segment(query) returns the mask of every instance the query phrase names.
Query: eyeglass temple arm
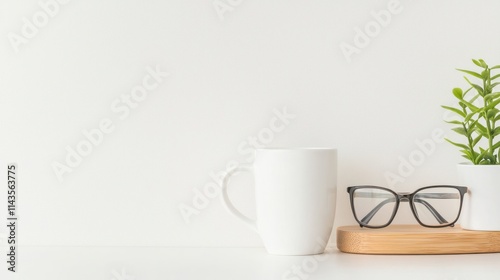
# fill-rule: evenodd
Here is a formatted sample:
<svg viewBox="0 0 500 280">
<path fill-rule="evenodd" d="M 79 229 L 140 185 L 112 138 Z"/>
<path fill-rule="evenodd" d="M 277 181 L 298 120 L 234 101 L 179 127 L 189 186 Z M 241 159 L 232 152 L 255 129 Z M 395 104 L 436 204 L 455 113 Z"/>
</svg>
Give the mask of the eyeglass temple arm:
<svg viewBox="0 0 500 280">
<path fill-rule="evenodd" d="M 374 216 L 382 207 L 388 203 L 393 202 L 394 202 L 397 200 L 393 197 L 382 201 L 368 213 L 359 221 L 363 224 L 368 224 L 370 221 Z M 362 227 L 361 223 L 360 226 Z"/>
<path fill-rule="evenodd" d="M 370 221 L 374 216 L 382 207 L 388 203 L 393 202 L 397 199 L 394 198 L 389 198 L 381 202 L 364 217 L 361 219 L 361 223 L 366 224 L 368 224 Z M 435 208 L 426 201 L 416 198 L 418 199 L 414 199 L 415 202 L 423 204 L 431 213 L 441 225 L 442 224 L 448 223 L 439 213 Z"/>
<path fill-rule="evenodd" d="M 420 203 L 426 207 L 436 219 L 440 224 L 447 224 L 448 222 L 431 204 L 424 200 L 417 198 L 413 200 L 415 201 L 413 202 Z M 416 212 L 415 213 L 417 216 Z"/>
<path fill-rule="evenodd" d="M 421 199 L 422 198 L 435 199 L 454 199 L 461 198 L 457 195 L 459 194 L 443 193 L 421 193 L 423 194 L 419 194 L 415 195 L 414 200 L 415 202 L 420 203 L 426 207 L 436 219 L 440 224 L 445 224 L 449 223 L 430 203 L 426 201 Z M 416 211 L 414 215 L 417 215 Z"/>
</svg>

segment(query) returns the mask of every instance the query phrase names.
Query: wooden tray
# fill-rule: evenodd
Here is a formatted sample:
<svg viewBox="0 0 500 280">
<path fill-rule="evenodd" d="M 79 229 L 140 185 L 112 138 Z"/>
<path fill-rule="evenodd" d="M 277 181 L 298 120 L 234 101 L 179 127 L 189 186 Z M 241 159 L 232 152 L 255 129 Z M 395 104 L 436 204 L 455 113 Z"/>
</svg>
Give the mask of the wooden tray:
<svg viewBox="0 0 500 280">
<path fill-rule="evenodd" d="M 340 251 L 348 253 L 367 254 L 460 254 L 483 253 L 495 253 L 500 252 L 500 231 L 470 231 L 461 229 L 458 224 L 454 227 L 438 228 L 428 228 L 417 225 L 391 225 L 385 228 L 379 229 L 360 228 L 357 224 L 356 226 L 345 226 L 337 228 L 337 246 Z"/>
</svg>

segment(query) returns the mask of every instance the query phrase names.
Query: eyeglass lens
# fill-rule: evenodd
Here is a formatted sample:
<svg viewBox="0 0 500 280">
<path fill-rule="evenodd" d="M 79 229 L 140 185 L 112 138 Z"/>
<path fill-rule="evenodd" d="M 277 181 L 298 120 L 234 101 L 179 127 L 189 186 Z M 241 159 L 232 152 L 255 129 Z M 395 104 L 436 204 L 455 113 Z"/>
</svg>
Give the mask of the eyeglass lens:
<svg viewBox="0 0 500 280">
<path fill-rule="evenodd" d="M 460 210 L 460 193 L 456 188 L 442 187 L 438 187 L 434 188 L 429 188 L 421 190 L 414 195 L 413 200 L 413 204 L 416 216 L 422 224 L 430 226 L 442 226 L 452 224 L 458 217 Z"/>
<path fill-rule="evenodd" d="M 393 193 L 382 189 L 370 188 L 364 188 L 360 189 L 356 189 L 353 194 L 353 204 L 356 217 L 361 224 L 377 227 L 385 225 L 390 222 L 395 210 L 397 198 Z"/>
</svg>

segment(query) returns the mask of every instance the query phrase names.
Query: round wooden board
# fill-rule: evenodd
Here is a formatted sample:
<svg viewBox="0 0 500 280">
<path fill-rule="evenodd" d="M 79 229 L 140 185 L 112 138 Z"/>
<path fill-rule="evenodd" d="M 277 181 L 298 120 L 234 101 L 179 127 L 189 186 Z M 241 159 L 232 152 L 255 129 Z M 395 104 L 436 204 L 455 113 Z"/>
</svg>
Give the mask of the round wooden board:
<svg viewBox="0 0 500 280">
<path fill-rule="evenodd" d="M 360 228 L 359 226 L 343 226 L 337 228 L 337 247 L 341 252 L 361 254 L 461 254 L 484 253 L 495 253 L 500 252 L 500 231 L 472 231 L 460 229 L 460 226 L 441 228 L 428 228 L 417 225 L 391 225 L 385 228 L 379 229 Z"/>
</svg>

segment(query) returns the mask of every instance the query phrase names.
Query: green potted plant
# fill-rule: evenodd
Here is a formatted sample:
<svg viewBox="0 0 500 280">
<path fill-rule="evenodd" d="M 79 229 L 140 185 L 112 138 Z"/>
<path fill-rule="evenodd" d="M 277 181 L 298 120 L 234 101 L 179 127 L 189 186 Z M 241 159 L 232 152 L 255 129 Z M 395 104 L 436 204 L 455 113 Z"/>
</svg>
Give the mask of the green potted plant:
<svg viewBox="0 0 500 280">
<path fill-rule="evenodd" d="M 495 91 L 495 87 L 500 84 L 500 74 L 494 73 L 496 69 L 500 69 L 500 65 L 490 67 L 481 59 L 471 61 L 477 66 L 478 70 L 472 70 L 456 69 L 466 74 L 465 79 L 467 86 L 465 90 L 457 87 L 452 90 L 453 95 L 457 100 L 456 106 L 441 106 L 447 110 L 452 111 L 457 118 L 446 121 L 455 126 L 451 129 L 458 134 L 464 140 L 459 142 L 446 139 L 449 143 L 459 148 L 462 155 L 468 161 L 458 165 L 458 172 L 462 183 L 469 188 L 469 193 L 465 197 L 461 221 L 462 228 L 472 230 L 489 230 L 500 231 L 500 122 L 500 91 Z"/>
</svg>

